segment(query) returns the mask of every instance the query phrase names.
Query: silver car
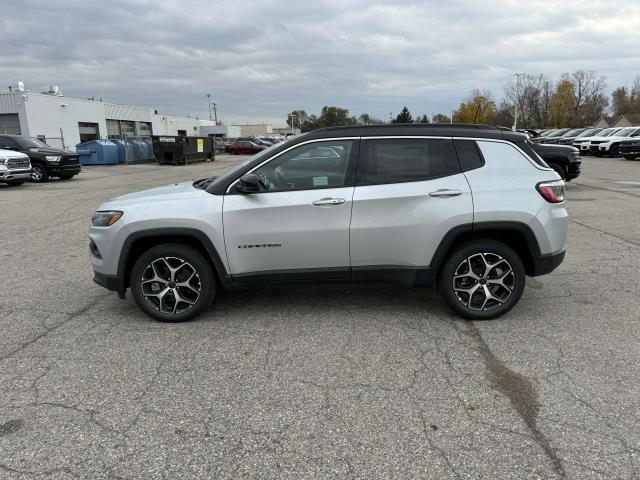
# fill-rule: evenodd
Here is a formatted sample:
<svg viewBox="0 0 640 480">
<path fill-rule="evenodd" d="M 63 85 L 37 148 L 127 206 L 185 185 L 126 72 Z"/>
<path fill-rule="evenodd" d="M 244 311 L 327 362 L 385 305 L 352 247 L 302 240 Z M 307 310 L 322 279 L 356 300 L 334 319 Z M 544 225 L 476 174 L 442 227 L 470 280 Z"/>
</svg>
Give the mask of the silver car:
<svg viewBox="0 0 640 480">
<path fill-rule="evenodd" d="M 32 167 L 28 156 L 23 153 L 0 148 L 0 183 L 5 183 L 9 185 L 20 185 L 31 178 Z"/>
<path fill-rule="evenodd" d="M 219 177 L 172 185 L 122 196 L 102 204 L 94 214 L 90 231 L 91 260 L 97 284 L 118 292 L 123 299 L 128 287 L 140 308 L 159 321 L 184 321 L 194 318 L 210 305 L 219 289 L 281 283 L 344 281 L 395 281 L 417 286 L 436 284 L 447 306 L 466 319 L 492 319 L 512 309 L 524 291 L 525 277 L 549 273 L 564 259 L 568 218 L 564 202 L 564 181 L 530 148 L 525 135 L 491 127 L 463 125 L 416 125 L 363 126 L 321 129 L 263 151 Z"/>
</svg>

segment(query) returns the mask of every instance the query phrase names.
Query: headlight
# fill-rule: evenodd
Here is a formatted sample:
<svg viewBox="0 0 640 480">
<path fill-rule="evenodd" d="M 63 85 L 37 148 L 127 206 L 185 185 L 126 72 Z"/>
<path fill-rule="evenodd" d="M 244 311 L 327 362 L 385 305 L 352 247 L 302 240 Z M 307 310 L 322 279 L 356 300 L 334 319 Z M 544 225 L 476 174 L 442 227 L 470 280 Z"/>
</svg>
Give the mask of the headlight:
<svg viewBox="0 0 640 480">
<path fill-rule="evenodd" d="M 57 163 L 59 162 L 61 157 L 59 156 L 47 156 L 45 157 L 48 162 Z"/>
<path fill-rule="evenodd" d="M 123 211 L 96 211 L 92 217 L 92 225 L 99 227 L 104 227 L 112 225 L 120 219 L 123 214 Z"/>
</svg>

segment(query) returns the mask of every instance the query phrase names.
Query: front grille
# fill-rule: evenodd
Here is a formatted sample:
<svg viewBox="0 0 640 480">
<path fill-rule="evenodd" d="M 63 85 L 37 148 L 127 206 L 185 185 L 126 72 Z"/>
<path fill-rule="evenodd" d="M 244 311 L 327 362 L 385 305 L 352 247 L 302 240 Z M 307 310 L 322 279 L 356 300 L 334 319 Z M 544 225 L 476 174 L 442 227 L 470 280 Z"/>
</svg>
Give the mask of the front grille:
<svg viewBox="0 0 640 480">
<path fill-rule="evenodd" d="M 604 142 L 600 141 L 591 141 L 592 146 L 593 145 L 597 145 Z"/>
<path fill-rule="evenodd" d="M 30 167 L 30 163 L 29 159 L 9 159 L 6 163 L 5 165 L 10 169 L 21 168 L 28 168 Z"/>
<path fill-rule="evenodd" d="M 80 164 L 79 163 L 79 157 L 77 156 L 65 156 L 61 158 L 61 164 L 66 165 Z"/>
</svg>

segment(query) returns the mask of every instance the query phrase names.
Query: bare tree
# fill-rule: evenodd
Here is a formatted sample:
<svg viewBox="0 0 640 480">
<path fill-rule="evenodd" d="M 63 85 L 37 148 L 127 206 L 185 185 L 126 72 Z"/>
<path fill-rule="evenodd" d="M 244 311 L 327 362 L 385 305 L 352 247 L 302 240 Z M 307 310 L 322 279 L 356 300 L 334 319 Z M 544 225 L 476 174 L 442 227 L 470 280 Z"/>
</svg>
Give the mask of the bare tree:
<svg viewBox="0 0 640 480">
<path fill-rule="evenodd" d="M 570 81 L 574 85 L 575 103 L 572 118 L 573 126 L 579 126 L 590 125 L 596 122 L 605 112 L 609 104 L 605 91 L 607 83 L 606 77 L 598 74 L 591 70 L 577 70 L 572 73 L 563 75 L 561 79 Z"/>
<path fill-rule="evenodd" d="M 518 102 L 518 124 L 524 127 L 535 128 L 541 128 L 545 126 L 553 85 L 550 79 L 546 76 L 542 74 L 526 74 L 521 76 L 519 81 L 512 79 L 506 84 L 504 88 L 507 103 L 512 107 Z"/>
</svg>

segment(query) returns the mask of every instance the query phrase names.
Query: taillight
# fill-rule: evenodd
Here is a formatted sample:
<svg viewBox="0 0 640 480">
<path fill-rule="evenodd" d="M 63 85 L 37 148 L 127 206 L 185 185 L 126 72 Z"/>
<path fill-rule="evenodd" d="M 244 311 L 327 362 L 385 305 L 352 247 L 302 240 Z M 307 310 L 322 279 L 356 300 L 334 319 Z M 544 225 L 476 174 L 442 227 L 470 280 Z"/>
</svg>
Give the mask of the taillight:
<svg viewBox="0 0 640 480">
<path fill-rule="evenodd" d="M 564 180 L 556 180 L 554 181 L 542 182 L 536 185 L 536 188 L 542 196 L 546 200 L 551 203 L 560 203 L 564 201 L 565 185 Z"/>
</svg>

